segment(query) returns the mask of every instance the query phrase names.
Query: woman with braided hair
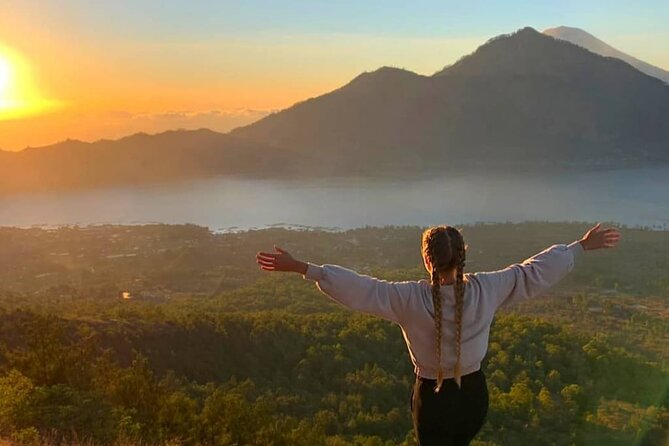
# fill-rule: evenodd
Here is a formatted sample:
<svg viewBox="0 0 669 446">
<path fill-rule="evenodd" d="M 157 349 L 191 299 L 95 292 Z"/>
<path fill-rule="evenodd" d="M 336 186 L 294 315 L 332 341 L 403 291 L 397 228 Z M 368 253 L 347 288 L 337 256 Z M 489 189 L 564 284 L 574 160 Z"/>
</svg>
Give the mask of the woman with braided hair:
<svg viewBox="0 0 669 446">
<path fill-rule="evenodd" d="M 466 246 L 460 230 L 450 226 L 438 226 L 425 229 L 422 238 L 422 258 L 431 280 L 392 282 L 378 279 L 332 264 L 319 265 L 294 259 L 287 251 L 275 246 L 275 252 L 258 252 L 256 260 L 262 270 L 300 273 L 305 279 L 314 280 L 321 291 L 336 301 L 352 309 L 377 316 L 398 324 L 402 331 L 416 375 L 411 400 L 411 409 L 415 433 L 420 446 L 447 445 L 451 446 L 468 445 L 484 424 L 488 408 L 487 382 L 480 367 L 487 350 L 490 327 L 496 311 L 501 307 L 538 296 L 565 277 L 573 268 L 575 260 L 583 251 L 615 247 L 621 237 L 616 228 L 601 229 L 598 223 L 581 238 L 569 244 L 556 244 L 523 261 L 493 272 L 463 273 L 466 262 Z"/>
</svg>

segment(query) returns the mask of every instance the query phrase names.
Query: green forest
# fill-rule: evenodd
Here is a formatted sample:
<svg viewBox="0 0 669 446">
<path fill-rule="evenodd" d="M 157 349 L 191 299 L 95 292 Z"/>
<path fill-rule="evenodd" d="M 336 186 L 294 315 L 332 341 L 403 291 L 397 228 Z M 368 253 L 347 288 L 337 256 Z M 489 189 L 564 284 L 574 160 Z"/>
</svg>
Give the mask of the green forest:
<svg viewBox="0 0 669 446">
<path fill-rule="evenodd" d="M 334 263 L 389 280 L 427 279 L 420 255 L 421 227 L 367 227 L 344 231 L 272 228 L 218 234 L 195 225 L 147 225 L 44 228 L 0 228 L 0 445 L 170 445 L 291 445 L 415 446 L 409 408 L 413 369 L 398 325 L 352 311 L 331 300 L 301 276 L 262 272 L 255 263 L 255 252 L 281 246 L 296 257 L 316 263 Z M 483 370 L 488 380 L 490 403 L 487 422 L 473 444 L 479 446 L 534 445 L 666 446 L 669 436 L 669 232 L 617 225 L 623 236 L 616 249 L 583 253 L 566 279 L 542 297 L 501 310 L 495 318 Z M 574 242 L 592 225 L 587 222 L 528 222 L 461 225 L 468 248 L 466 272 L 494 270 L 519 262 L 553 244 Z"/>
</svg>

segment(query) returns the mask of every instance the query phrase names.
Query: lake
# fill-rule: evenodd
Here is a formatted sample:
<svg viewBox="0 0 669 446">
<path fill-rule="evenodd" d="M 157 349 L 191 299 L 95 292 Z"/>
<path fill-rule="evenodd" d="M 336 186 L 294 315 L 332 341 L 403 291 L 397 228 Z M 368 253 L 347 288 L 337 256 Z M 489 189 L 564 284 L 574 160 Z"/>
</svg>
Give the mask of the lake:
<svg viewBox="0 0 669 446">
<path fill-rule="evenodd" d="M 561 221 L 598 221 L 665 229 L 669 227 L 669 166 L 545 175 L 538 173 L 526 175 L 449 175 L 416 180 L 341 178 L 306 181 L 290 181 L 220 178 L 166 185 L 106 189 L 81 192 L 30 194 L 0 198 L 0 226 L 43 226 L 99 224 L 192 223 L 223 231 L 259 228 L 275 225 L 320 227 L 342 229 L 363 226 L 457 224 L 480 222 Z"/>
</svg>

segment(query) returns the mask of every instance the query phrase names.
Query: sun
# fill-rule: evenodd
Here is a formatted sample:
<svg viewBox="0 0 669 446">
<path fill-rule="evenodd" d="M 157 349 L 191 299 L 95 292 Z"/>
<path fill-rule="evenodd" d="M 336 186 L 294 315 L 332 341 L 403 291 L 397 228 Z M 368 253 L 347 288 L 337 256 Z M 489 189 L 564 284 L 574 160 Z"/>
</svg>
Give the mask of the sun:
<svg viewBox="0 0 669 446">
<path fill-rule="evenodd" d="M 12 71 L 11 65 L 8 59 L 0 54 L 0 104 L 2 104 L 3 100 L 6 100 L 9 93 Z"/>
<path fill-rule="evenodd" d="M 60 105 L 56 101 L 45 99 L 40 90 L 34 81 L 31 68 L 27 62 L 20 54 L 5 47 L 0 46 L 0 120 L 24 118 L 44 113 Z"/>
<path fill-rule="evenodd" d="M 22 63 L 15 55 L 4 48 L 0 48 L 0 119 L 11 118 L 26 111 L 26 102 L 23 97 L 24 96 L 23 85 L 21 85 Z"/>
</svg>

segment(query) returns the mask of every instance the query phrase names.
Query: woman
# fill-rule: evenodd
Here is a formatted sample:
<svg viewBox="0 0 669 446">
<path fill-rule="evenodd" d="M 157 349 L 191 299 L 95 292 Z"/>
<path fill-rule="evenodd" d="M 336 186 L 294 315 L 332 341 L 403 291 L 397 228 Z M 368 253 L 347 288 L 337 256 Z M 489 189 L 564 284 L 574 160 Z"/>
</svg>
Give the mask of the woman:
<svg viewBox="0 0 669 446">
<path fill-rule="evenodd" d="M 275 246 L 275 252 L 259 252 L 256 259 L 262 270 L 300 273 L 306 279 L 314 280 L 321 291 L 346 306 L 400 324 L 416 374 L 411 401 L 413 424 L 419 445 L 468 445 L 484 424 L 488 408 L 488 395 L 485 377 L 480 367 L 487 350 L 490 326 L 498 308 L 538 295 L 561 280 L 573 267 L 575 258 L 585 250 L 613 248 L 621 237 L 616 228 L 602 229 L 598 223 L 580 239 L 569 244 L 556 244 L 525 260 L 498 271 L 464 274 L 466 247 L 461 232 L 452 226 L 432 227 L 424 231 L 422 238 L 422 258 L 431 280 L 391 282 L 370 277 L 336 265 L 318 265 L 294 259 L 287 251 Z"/>
</svg>

